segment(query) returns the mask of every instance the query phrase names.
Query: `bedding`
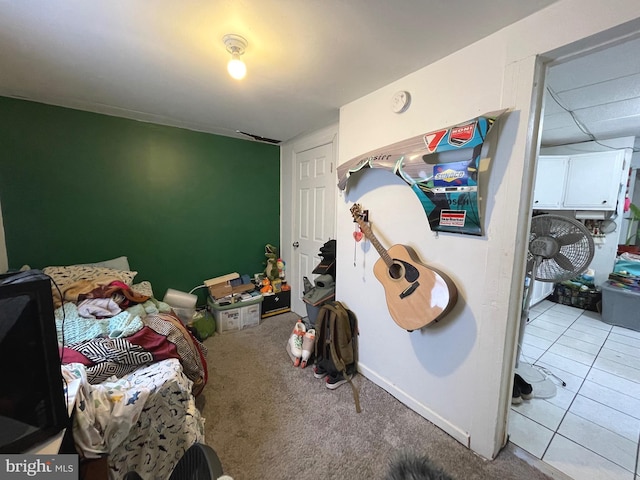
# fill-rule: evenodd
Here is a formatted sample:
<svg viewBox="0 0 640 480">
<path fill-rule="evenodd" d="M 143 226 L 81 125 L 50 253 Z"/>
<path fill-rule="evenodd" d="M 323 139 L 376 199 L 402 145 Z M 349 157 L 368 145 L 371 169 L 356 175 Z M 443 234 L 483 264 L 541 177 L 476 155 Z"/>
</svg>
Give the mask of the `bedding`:
<svg viewBox="0 0 640 480">
<path fill-rule="evenodd" d="M 73 436 L 79 455 L 87 459 L 107 456 L 110 479 L 121 479 L 127 471 L 135 471 L 145 479 L 168 479 L 175 464 L 189 446 L 196 442 L 204 442 L 204 420 L 195 406 L 195 399 L 207 382 L 206 349 L 183 324 L 169 305 L 154 298 L 150 282 L 132 283 L 138 272 L 84 264 L 65 267 L 47 267 L 42 271 L 51 276 L 54 298 L 56 326 L 65 382 L 80 382 L 73 418 Z"/>
<path fill-rule="evenodd" d="M 73 434 L 76 447 L 85 458 L 98 458 L 108 454 L 109 474 L 110 479 L 121 479 L 128 471 L 135 471 L 144 479 L 168 479 L 177 461 L 194 442 L 204 442 L 204 422 L 195 406 L 194 398 L 190 393 L 192 381 L 184 374 L 178 359 L 168 359 L 160 362 L 148 364 L 121 378 L 115 378 L 96 384 L 89 383 L 85 366 L 78 363 L 63 365 L 63 374 L 68 381 L 80 380 L 81 386 L 76 396 L 76 405 L 73 427 Z"/>
<path fill-rule="evenodd" d="M 116 281 L 121 282 L 126 285 L 130 286 L 138 272 L 134 271 L 126 271 L 103 267 L 87 265 L 74 265 L 70 266 L 51 266 L 43 268 L 43 272 L 50 277 L 53 283 L 52 294 L 53 294 L 54 306 L 58 307 L 65 301 L 77 301 L 77 295 L 87 292 L 87 293 L 102 285 L 108 285 Z"/>
</svg>

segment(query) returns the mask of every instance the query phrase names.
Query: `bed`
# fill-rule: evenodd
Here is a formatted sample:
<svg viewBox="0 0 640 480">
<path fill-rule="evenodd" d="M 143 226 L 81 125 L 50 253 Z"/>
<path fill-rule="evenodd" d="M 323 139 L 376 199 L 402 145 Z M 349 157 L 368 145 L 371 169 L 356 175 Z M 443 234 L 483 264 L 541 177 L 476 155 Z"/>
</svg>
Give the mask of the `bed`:
<svg viewBox="0 0 640 480">
<path fill-rule="evenodd" d="M 134 283 L 137 272 L 130 270 L 125 256 L 113 260 L 91 264 L 46 267 L 42 271 L 51 277 L 58 339 L 67 394 L 75 404 L 72 431 L 76 450 L 82 459 L 107 458 L 110 480 L 122 479 L 128 471 L 135 471 L 144 479 L 167 479 L 177 462 L 191 445 L 197 442 L 204 443 L 204 421 L 195 405 L 195 399 L 207 382 L 206 349 L 185 327 L 170 306 L 156 299 L 150 282 Z"/>
</svg>

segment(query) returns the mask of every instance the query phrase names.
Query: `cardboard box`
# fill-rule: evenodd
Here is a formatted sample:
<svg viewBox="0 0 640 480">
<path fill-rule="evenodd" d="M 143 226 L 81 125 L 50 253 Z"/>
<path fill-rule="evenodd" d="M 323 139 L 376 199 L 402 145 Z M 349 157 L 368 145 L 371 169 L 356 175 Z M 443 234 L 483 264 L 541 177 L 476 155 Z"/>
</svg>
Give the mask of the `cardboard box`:
<svg viewBox="0 0 640 480">
<path fill-rule="evenodd" d="M 210 294 L 215 299 L 222 298 L 234 294 L 238 294 L 254 290 L 256 286 L 252 283 L 242 284 L 234 286 L 232 285 L 233 281 L 239 279 L 240 275 L 236 272 L 229 274 L 203 281 L 208 288 Z"/>
<path fill-rule="evenodd" d="M 263 296 L 262 309 L 261 317 L 265 318 L 282 313 L 290 311 L 291 299 L 291 290 L 286 291 L 282 291 L 278 293 Z"/>
</svg>

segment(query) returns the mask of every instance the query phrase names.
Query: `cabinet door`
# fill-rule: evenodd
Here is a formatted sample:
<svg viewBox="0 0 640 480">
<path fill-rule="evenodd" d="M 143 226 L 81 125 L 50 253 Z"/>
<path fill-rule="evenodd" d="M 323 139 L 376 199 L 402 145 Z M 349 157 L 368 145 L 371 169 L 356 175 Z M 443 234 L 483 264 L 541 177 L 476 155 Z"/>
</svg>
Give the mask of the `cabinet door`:
<svg viewBox="0 0 640 480">
<path fill-rule="evenodd" d="M 535 281 L 533 284 L 533 289 L 531 294 L 530 303 L 530 307 L 535 305 L 545 299 L 553 293 L 554 287 L 554 283 L 550 282 Z"/>
<path fill-rule="evenodd" d="M 614 210 L 616 206 L 622 174 L 622 169 L 624 157 L 624 151 L 616 151 L 577 155 L 569 157 L 568 172 L 564 200 L 564 206 L 569 209 L 581 209 Z"/>
<path fill-rule="evenodd" d="M 564 195 L 565 182 L 568 157 L 555 155 L 553 156 L 539 156 L 537 166 L 536 176 L 534 188 L 533 209 L 561 209 Z"/>
</svg>

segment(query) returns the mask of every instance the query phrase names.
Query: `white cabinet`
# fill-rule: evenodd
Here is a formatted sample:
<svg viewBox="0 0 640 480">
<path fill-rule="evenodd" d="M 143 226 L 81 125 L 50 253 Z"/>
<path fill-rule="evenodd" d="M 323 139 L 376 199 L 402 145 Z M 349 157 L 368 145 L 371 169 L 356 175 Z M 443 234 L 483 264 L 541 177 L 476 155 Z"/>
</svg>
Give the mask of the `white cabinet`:
<svg viewBox="0 0 640 480">
<path fill-rule="evenodd" d="M 564 198 L 564 206 L 570 209 L 586 209 L 615 210 L 622 174 L 622 169 L 624 158 L 624 151 L 620 150 L 611 150 L 613 151 L 579 155 L 570 157 L 568 167 L 566 188 Z"/>
<path fill-rule="evenodd" d="M 530 308 L 545 299 L 553 293 L 555 283 L 551 282 L 534 281 L 533 284 L 533 289 L 531 294 L 530 303 Z"/>
<path fill-rule="evenodd" d="M 557 156 L 539 156 L 535 182 L 535 186 L 533 204 L 533 209 L 558 209 L 562 207 L 565 185 L 567 168 L 569 157 Z"/>
<path fill-rule="evenodd" d="M 538 160 L 533 205 L 533 209 L 550 210 L 615 210 L 623 172 L 624 150 L 612 150 L 612 151 L 570 155 L 558 155 L 540 156 Z"/>
</svg>

